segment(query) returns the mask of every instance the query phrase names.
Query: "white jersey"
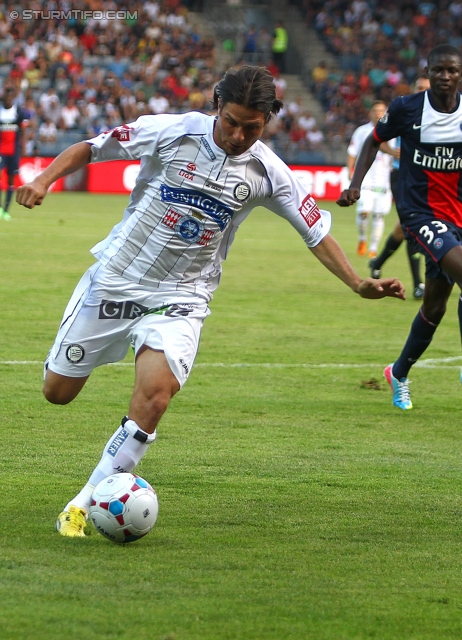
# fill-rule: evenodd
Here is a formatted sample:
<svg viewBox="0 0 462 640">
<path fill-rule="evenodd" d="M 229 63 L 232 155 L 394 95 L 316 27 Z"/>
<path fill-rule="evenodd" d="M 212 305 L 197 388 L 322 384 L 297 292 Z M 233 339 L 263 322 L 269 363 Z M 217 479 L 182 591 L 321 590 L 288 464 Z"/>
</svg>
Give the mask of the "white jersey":
<svg viewBox="0 0 462 640">
<path fill-rule="evenodd" d="M 193 294 L 209 301 L 218 283 L 223 262 L 239 226 L 255 206 L 262 205 L 288 220 L 299 233 L 309 248 L 316 246 L 330 229 L 330 213 L 318 208 L 313 198 L 295 178 L 290 168 L 259 140 L 244 155 L 228 156 L 213 140 L 215 117 L 195 112 L 185 114 L 141 116 L 136 122 L 118 127 L 87 141 L 92 145 L 92 162 L 126 159 L 140 159 L 140 171 L 122 220 L 111 232 L 107 238 L 93 247 L 92 252 L 100 262 L 119 275 L 176 298 Z"/>
<path fill-rule="evenodd" d="M 393 160 L 392 156 L 379 150 L 374 161 L 366 174 L 362 183 L 361 190 L 372 190 L 380 193 L 384 193 L 390 189 L 390 174 Z M 356 159 L 360 152 L 365 140 L 369 134 L 374 130 L 374 123 L 370 122 L 357 128 L 354 132 L 347 150 L 348 155 Z"/>
</svg>

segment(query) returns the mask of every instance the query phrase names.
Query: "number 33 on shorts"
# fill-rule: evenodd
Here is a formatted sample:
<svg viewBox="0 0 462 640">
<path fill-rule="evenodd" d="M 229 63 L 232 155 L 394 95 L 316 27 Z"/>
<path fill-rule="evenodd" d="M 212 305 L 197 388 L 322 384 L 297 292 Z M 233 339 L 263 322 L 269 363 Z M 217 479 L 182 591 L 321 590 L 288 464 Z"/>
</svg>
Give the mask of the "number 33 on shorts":
<svg viewBox="0 0 462 640">
<path fill-rule="evenodd" d="M 448 226 L 443 222 L 439 220 L 434 220 L 430 223 L 432 227 L 431 229 L 429 225 L 423 225 L 419 230 L 419 235 L 422 236 L 427 244 L 432 244 L 435 238 L 435 234 L 442 234 L 448 232 Z"/>
</svg>

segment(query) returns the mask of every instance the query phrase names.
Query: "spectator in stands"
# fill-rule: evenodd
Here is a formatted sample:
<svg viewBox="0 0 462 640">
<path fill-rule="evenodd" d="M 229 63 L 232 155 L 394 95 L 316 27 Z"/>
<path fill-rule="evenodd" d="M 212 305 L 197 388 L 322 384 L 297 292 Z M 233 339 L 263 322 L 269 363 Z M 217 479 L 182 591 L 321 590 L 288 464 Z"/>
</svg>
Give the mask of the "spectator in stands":
<svg viewBox="0 0 462 640">
<path fill-rule="evenodd" d="M 58 67 L 56 70 L 55 76 L 52 87 L 61 102 L 64 102 L 67 96 L 67 94 L 71 86 L 71 82 L 64 67 Z"/>
<path fill-rule="evenodd" d="M 73 98 L 68 98 L 66 104 L 61 111 L 61 117 L 59 127 L 67 131 L 78 130 L 81 114 Z"/>
<path fill-rule="evenodd" d="M 271 59 L 272 55 L 272 37 L 268 30 L 264 27 L 261 27 L 258 34 L 257 43 L 257 49 L 259 56 L 259 62 L 264 64 L 267 60 Z"/>
<path fill-rule="evenodd" d="M 32 59 L 24 73 L 23 77 L 26 83 L 28 88 L 39 90 L 42 78 L 42 72 L 37 61 Z"/>
<path fill-rule="evenodd" d="M 278 67 L 277 70 L 273 73 L 274 83 L 276 87 L 276 94 L 279 100 L 284 101 L 285 93 L 287 89 L 287 82 L 281 73 Z"/>
<path fill-rule="evenodd" d="M 24 53 L 26 57 L 29 61 L 36 61 L 38 57 L 40 49 L 38 43 L 31 33 L 27 38 L 26 42 L 24 45 Z"/>
<path fill-rule="evenodd" d="M 298 119 L 298 123 L 301 128 L 306 132 L 312 129 L 317 125 L 316 120 L 309 110 L 304 110 L 300 115 Z"/>
<path fill-rule="evenodd" d="M 252 24 L 244 35 L 243 44 L 243 59 L 248 63 L 253 64 L 257 64 L 258 35 L 256 27 Z"/>
<path fill-rule="evenodd" d="M 123 49 L 121 45 L 118 45 L 116 49 L 116 53 L 112 61 L 108 64 L 108 69 L 112 72 L 118 77 L 121 78 L 127 70 L 129 68 L 129 64 L 126 58 L 123 54 Z"/>
<path fill-rule="evenodd" d="M 198 81 L 195 81 L 191 90 L 188 97 L 189 105 L 190 110 L 195 110 L 202 111 L 207 110 L 207 97 L 200 87 Z"/>
<path fill-rule="evenodd" d="M 38 112 L 40 117 L 53 120 L 55 122 L 59 122 L 61 118 L 61 114 L 62 108 L 59 100 L 56 95 L 52 95 L 50 98 Z"/>
<path fill-rule="evenodd" d="M 97 42 L 97 37 L 95 33 L 91 27 L 88 24 L 79 38 L 79 42 L 84 48 L 88 54 L 93 55 Z"/>
<path fill-rule="evenodd" d="M 52 120 L 48 119 L 40 124 L 38 131 L 38 139 L 40 143 L 53 143 L 57 141 L 58 137 L 58 130 L 55 123 Z"/>
<path fill-rule="evenodd" d="M 287 106 L 287 110 L 290 116 L 294 119 L 298 119 L 302 112 L 303 111 L 302 96 L 298 95 L 295 99 L 290 101 Z"/>
<path fill-rule="evenodd" d="M 317 93 L 323 85 L 327 80 L 328 76 L 328 68 L 327 64 L 325 60 L 321 60 L 312 70 L 311 74 L 312 86 L 313 93 Z"/>
<path fill-rule="evenodd" d="M 324 142 L 324 135 L 323 133 L 316 124 L 316 125 L 307 131 L 306 132 L 306 138 L 309 144 L 309 148 L 314 151 L 322 150 Z"/>
</svg>

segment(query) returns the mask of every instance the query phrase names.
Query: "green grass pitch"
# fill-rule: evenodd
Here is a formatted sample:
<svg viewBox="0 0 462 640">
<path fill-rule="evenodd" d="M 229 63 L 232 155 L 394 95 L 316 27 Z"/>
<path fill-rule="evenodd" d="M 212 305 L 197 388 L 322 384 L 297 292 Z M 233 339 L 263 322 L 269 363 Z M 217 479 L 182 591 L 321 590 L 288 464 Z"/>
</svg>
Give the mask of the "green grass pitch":
<svg viewBox="0 0 462 640">
<path fill-rule="evenodd" d="M 138 542 L 120 548 L 93 531 L 85 540 L 65 540 L 53 532 L 56 515 L 87 479 L 107 440 L 127 410 L 134 374 L 131 356 L 122 365 L 98 368 L 77 400 L 64 408 L 48 405 L 41 395 L 42 362 L 52 342 L 65 305 L 80 275 L 93 261 L 88 249 L 120 219 L 126 197 L 51 193 L 43 205 L 31 211 L 13 205 L 11 223 L 0 223 L 1 291 L 0 333 L 2 494 L 0 508 L 0 634 L 3 640 L 438 640 L 462 638 L 461 435 L 462 411 L 459 369 L 461 362 L 455 291 L 446 316 L 422 362 L 411 371 L 413 410 L 405 413 L 394 408 L 382 376 L 382 368 L 397 357 L 419 305 L 413 300 L 409 270 L 403 248 L 386 266 L 384 274 L 400 276 L 411 292 L 408 300 L 363 301 L 319 265 L 287 222 L 261 209 L 254 212 L 239 231 L 205 325 L 197 363 L 186 386 L 174 399 L 159 428 L 159 438 L 137 469 L 158 491 L 160 510 L 155 530 Z M 355 212 L 324 203 L 333 213 L 333 232 L 360 273 L 367 275 L 367 259 L 356 257 Z M 387 219 L 387 234 L 396 220 L 393 212 Z"/>
</svg>

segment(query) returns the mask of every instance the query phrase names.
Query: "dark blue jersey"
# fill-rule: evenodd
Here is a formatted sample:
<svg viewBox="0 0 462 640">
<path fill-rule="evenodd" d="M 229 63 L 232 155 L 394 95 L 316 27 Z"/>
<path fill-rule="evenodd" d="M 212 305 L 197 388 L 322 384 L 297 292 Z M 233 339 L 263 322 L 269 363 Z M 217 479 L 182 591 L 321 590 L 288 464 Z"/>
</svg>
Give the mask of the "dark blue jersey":
<svg viewBox="0 0 462 640">
<path fill-rule="evenodd" d="M 30 116 L 28 111 L 22 107 L 14 104 L 9 109 L 0 104 L 0 156 L 7 157 L 19 156 L 21 149 L 20 150 L 22 131 L 27 124 Z"/>
<path fill-rule="evenodd" d="M 392 101 L 385 115 L 377 124 L 374 131 L 375 138 L 379 141 L 384 141 L 401 136 L 401 150 L 397 198 L 401 220 L 404 221 L 410 214 L 425 213 L 437 218 L 452 222 L 462 229 L 462 183 L 461 179 L 462 159 L 462 102 L 458 93 L 457 98 L 457 106 L 452 113 L 444 113 L 436 110 L 431 104 L 430 91 L 424 91 L 409 96 L 399 97 Z"/>
</svg>

